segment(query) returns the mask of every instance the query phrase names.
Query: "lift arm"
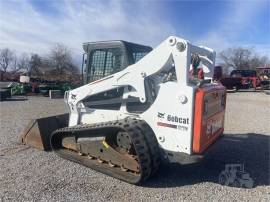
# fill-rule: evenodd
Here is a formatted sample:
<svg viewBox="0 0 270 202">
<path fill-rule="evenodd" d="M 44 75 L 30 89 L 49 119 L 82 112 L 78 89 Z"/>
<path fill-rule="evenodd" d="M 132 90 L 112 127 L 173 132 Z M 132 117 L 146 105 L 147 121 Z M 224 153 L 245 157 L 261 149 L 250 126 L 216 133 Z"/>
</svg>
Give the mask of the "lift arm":
<svg viewBox="0 0 270 202">
<path fill-rule="evenodd" d="M 170 36 L 152 51 L 135 64 L 129 66 L 125 69 L 121 71 L 73 90 L 71 91 L 65 96 L 70 107 L 71 112 L 78 115 L 77 110 L 81 100 L 89 96 L 112 89 L 120 87 L 130 86 L 136 90 L 128 92 L 128 95 L 139 98 L 140 102 L 144 103 L 146 99 L 145 83 L 144 85 L 145 78 L 174 65 L 176 73 L 177 81 L 178 85 L 193 85 L 189 83 L 189 75 L 191 56 L 193 54 L 198 54 L 201 59 L 203 65 L 206 69 L 208 75 L 212 74 L 214 66 L 215 53 L 212 49 L 204 47 L 198 47 L 191 44 L 186 40 L 176 37 Z"/>
</svg>

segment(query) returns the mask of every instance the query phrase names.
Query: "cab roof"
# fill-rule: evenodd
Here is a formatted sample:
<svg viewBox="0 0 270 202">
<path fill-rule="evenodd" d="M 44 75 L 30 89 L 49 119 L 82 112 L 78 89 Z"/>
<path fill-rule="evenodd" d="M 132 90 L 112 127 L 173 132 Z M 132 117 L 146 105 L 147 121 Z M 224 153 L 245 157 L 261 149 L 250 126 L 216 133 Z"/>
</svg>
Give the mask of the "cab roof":
<svg viewBox="0 0 270 202">
<path fill-rule="evenodd" d="M 88 52 L 88 48 L 89 46 L 93 47 L 97 47 L 102 46 L 100 47 L 112 46 L 123 45 L 121 46 L 130 47 L 139 48 L 148 49 L 150 52 L 152 49 L 152 47 L 134 43 L 122 40 L 109 40 L 107 41 L 101 41 L 91 42 L 87 42 L 83 43 L 83 48 L 85 52 Z"/>
</svg>

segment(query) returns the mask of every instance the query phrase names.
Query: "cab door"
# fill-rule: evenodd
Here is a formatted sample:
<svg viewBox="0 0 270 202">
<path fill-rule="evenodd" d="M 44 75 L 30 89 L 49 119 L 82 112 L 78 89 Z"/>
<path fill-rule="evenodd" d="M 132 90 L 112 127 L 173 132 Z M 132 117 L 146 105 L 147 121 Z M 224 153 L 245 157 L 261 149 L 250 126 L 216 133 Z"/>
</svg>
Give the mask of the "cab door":
<svg viewBox="0 0 270 202">
<path fill-rule="evenodd" d="M 123 68 L 123 61 L 124 57 L 122 49 L 119 46 L 115 48 L 94 49 L 90 52 L 89 56 L 87 68 L 86 81 L 87 83 L 104 78 L 105 77 L 115 73 L 119 71 Z"/>
</svg>

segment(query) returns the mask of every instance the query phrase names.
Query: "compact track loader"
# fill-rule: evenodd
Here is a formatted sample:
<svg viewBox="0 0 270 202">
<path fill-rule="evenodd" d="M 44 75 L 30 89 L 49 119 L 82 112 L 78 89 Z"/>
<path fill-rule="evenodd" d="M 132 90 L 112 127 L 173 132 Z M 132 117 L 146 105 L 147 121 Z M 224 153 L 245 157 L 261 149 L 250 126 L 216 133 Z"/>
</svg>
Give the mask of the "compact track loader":
<svg viewBox="0 0 270 202">
<path fill-rule="evenodd" d="M 226 90 L 221 84 L 212 82 L 212 76 L 215 63 L 215 52 L 209 48 L 195 46 L 183 39 L 171 36 L 154 49 L 149 47 L 122 41 L 112 41 L 89 43 L 83 45 L 85 52 L 83 61 L 84 77 L 85 84 L 79 88 L 66 92 L 64 97 L 69 109 L 69 115 L 63 115 L 35 120 L 27 128 L 22 136 L 22 142 L 44 150 L 52 150 L 62 157 L 130 183 L 137 184 L 152 176 L 158 169 L 161 162 L 173 162 L 181 164 L 191 163 L 199 161 L 214 142 L 222 135 L 224 128 L 224 117 L 226 101 Z"/>
</svg>

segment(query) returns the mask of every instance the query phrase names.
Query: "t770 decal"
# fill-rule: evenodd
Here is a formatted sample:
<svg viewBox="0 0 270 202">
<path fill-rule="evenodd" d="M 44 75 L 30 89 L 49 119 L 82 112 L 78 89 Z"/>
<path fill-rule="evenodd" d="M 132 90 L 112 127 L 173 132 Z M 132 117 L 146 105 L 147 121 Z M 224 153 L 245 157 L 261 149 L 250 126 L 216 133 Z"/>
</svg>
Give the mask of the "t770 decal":
<svg viewBox="0 0 270 202">
<path fill-rule="evenodd" d="M 162 120 L 162 123 L 161 121 L 157 122 L 157 125 L 163 127 L 167 127 L 184 131 L 187 131 L 188 129 L 189 128 L 185 125 L 189 125 L 189 118 L 185 118 L 172 115 L 169 115 L 165 116 L 165 113 L 158 112 L 158 115 L 157 115 L 160 120 Z M 170 123 L 164 123 L 163 120 L 165 121 L 172 122 Z M 178 123 L 182 125 L 174 124 L 172 123 L 174 123 Z M 166 116 L 166 120 L 165 118 Z"/>
</svg>

